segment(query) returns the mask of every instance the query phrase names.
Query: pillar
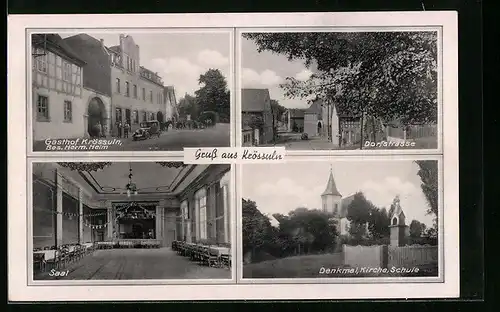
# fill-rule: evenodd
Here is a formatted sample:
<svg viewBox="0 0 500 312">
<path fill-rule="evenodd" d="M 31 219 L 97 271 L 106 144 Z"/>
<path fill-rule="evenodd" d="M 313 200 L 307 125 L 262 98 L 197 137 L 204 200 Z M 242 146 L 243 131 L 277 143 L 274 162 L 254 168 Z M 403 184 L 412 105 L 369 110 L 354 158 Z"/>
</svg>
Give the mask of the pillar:
<svg viewBox="0 0 500 312">
<path fill-rule="evenodd" d="M 56 169 L 56 209 L 57 213 L 56 218 L 56 242 L 58 247 L 62 245 L 63 241 L 63 214 L 62 216 L 63 208 L 63 193 L 62 189 L 60 185 L 61 182 Z"/>
<path fill-rule="evenodd" d="M 162 213 L 163 207 L 157 205 L 156 208 L 155 215 L 155 235 L 156 239 L 162 241 L 162 223 L 161 221 L 163 220 Z"/>
<path fill-rule="evenodd" d="M 81 189 L 79 187 L 79 198 L 78 202 L 79 206 L 78 209 L 78 221 L 79 227 L 78 225 L 79 233 L 79 243 L 83 243 L 83 217 L 83 193 Z"/>
</svg>

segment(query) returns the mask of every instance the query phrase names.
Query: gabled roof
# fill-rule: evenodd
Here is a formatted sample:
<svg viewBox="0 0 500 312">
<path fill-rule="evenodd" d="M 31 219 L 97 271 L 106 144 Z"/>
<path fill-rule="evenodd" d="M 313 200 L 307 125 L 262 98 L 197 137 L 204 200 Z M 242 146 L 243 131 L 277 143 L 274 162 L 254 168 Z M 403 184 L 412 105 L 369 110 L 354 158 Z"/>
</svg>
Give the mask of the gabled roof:
<svg viewBox="0 0 500 312">
<path fill-rule="evenodd" d="M 288 111 L 290 115 L 290 118 L 304 118 L 305 109 L 289 109 Z"/>
<path fill-rule="evenodd" d="M 121 50 L 119 45 L 115 45 L 117 46 L 112 46 L 108 48 L 110 50 L 116 53 L 120 53 Z"/>
<path fill-rule="evenodd" d="M 270 106 L 266 105 L 267 101 L 270 100 L 270 95 L 268 89 L 242 89 L 241 94 L 242 112 L 262 112 L 270 110 Z"/>
<path fill-rule="evenodd" d="M 342 196 L 339 191 L 338 191 L 334 180 L 332 171 L 330 171 L 330 174 L 327 185 L 324 192 L 323 191 L 322 196 L 327 195 L 329 195 Z"/>
<path fill-rule="evenodd" d="M 100 40 L 86 34 L 78 34 L 64 39 L 64 43 L 66 44 L 74 50 L 78 51 L 82 58 L 86 62 L 86 66 L 83 69 L 83 83 L 84 87 L 91 89 L 111 97 L 111 70 L 109 56 L 102 43 Z"/>
<path fill-rule="evenodd" d="M 322 111 L 322 100 L 318 100 L 320 99 L 313 101 L 312 103 L 305 111 L 306 114 L 319 114 L 321 117 Z"/>
<path fill-rule="evenodd" d="M 348 209 L 355 196 L 355 194 L 354 194 L 342 199 L 342 201 L 341 208 L 339 212 L 339 216 L 340 218 L 344 218 L 347 217 L 348 213 Z"/>
<path fill-rule="evenodd" d="M 45 47 L 55 53 L 65 57 L 69 60 L 73 61 L 76 65 L 82 66 L 86 64 L 79 54 L 74 51 L 71 47 L 67 45 L 61 37 L 57 34 L 33 34 L 31 39 L 33 46 L 39 47 Z"/>
</svg>

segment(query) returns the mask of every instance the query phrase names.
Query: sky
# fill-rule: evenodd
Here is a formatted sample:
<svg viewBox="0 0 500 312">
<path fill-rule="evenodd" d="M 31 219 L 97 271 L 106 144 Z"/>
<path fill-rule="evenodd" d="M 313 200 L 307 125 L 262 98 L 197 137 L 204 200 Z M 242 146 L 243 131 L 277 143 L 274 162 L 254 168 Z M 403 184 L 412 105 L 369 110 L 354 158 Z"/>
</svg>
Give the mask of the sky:
<svg viewBox="0 0 500 312">
<path fill-rule="evenodd" d="M 275 54 L 269 51 L 257 52 L 257 45 L 251 40 L 243 38 L 241 40 L 241 82 L 242 88 L 265 88 L 269 89 L 271 98 L 277 100 L 279 104 L 287 108 L 305 108 L 309 107 L 307 100 L 301 99 L 293 99 L 285 98 L 283 90 L 278 85 L 284 82 L 286 77 L 294 77 L 300 80 L 307 80 L 312 73 L 313 68 L 307 69 L 303 61 L 288 61 L 286 55 L 279 54 Z"/>
<path fill-rule="evenodd" d="M 358 191 L 362 191 L 368 200 L 380 208 L 385 207 L 388 211 L 395 196 L 400 195 L 400 203 L 407 219 L 407 226 L 414 219 L 424 223 L 431 228 L 433 216 L 426 214 L 428 205 L 420 186 L 421 182 L 418 172 L 418 165 L 408 160 L 364 161 L 347 161 L 327 162 L 323 161 L 301 162 L 278 164 L 251 164 L 243 166 L 242 175 L 242 197 L 256 202 L 258 208 L 261 212 L 270 216 L 275 213 L 287 214 L 292 210 L 299 207 L 305 207 L 311 209 L 321 209 L 321 195 L 326 187 L 330 170 L 332 170 L 337 187 L 343 198 L 353 195 Z"/>
<path fill-rule="evenodd" d="M 229 77 L 230 33 L 180 33 L 135 33 L 122 33 L 132 36 L 135 42 L 140 48 L 140 65 L 158 73 L 163 79 L 165 85 L 173 85 L 176 90 L 177 99 L 183 98 L 186 92 L 192 94 L 199 89 L 198 78 L 210 68 L 219 68 L 225 77 L 229 88 L 230 84 Z M 104 39 L 104 44 L 108 47 L 119 44 L 119 33 L 87 33 L 97 39 Z M 64 38 L 74 34 L 59 34 Z"/>
</svg>

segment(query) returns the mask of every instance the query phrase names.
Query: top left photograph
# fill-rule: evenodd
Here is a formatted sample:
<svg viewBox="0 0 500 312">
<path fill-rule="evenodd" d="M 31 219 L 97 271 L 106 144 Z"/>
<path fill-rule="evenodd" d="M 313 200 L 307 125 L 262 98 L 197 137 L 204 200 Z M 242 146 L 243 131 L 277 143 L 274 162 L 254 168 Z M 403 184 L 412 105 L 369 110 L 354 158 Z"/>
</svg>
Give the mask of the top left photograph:
<svg viewBox="0 0 500 312">
<path fill-rule="evenodd" d="M 83 32 L 56 32 L 47 33 L 33 32 L 28 34 L 30 61 L 27 68 L 32 68 L 27 91 L 28 153 L 32 144 L 32 152 L 70 152 L 147 151 L 181 152 L 185 147 L 231 147 L 231 95 L 232 37 L 230 31 L 198 32 L 191 31 L 138 33 L 121 31 L 116 33 L 107 31 L 101 33 Z"/>
</svg>

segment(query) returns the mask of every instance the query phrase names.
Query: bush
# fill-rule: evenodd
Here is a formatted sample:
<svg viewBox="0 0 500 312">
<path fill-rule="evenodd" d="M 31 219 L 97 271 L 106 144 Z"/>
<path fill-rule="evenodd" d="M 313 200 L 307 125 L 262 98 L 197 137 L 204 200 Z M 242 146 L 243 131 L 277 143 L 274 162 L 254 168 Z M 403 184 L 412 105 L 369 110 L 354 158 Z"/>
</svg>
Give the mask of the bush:
<svg viewBox="0 0 500 312">
<path fill-rule="evenodd" d="M 301 140 L 308 140 L 308 134 L 306 133 L 302 133 L 301 138 Z"/>
</svg>

